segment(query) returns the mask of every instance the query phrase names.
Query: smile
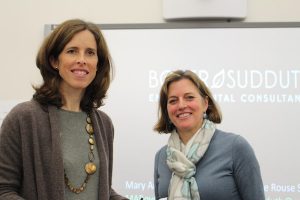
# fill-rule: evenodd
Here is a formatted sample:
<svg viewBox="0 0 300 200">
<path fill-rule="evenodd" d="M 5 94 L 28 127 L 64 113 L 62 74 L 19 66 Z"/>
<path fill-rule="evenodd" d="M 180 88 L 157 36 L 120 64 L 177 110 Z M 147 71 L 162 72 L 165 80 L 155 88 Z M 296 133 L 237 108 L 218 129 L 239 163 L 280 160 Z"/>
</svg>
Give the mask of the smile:
<svg viewBox="0 0 300 200">
<path fill-rule="evenodd" d="M 192 114 L 190 113 L 182 113 L 176 116 L 179 118 L 186 118 L 190 116 Z"/>
<path fill-rule="evenodd" d="M 74 69 L 76 70 L 72 70 L 70 71 L 76 75 L 83 76 L 83 75 L 87 75 L 89 72 L 85 70 L 80 70 L 82 69 L 78 70 L 80 69 Z"/>
</svg>

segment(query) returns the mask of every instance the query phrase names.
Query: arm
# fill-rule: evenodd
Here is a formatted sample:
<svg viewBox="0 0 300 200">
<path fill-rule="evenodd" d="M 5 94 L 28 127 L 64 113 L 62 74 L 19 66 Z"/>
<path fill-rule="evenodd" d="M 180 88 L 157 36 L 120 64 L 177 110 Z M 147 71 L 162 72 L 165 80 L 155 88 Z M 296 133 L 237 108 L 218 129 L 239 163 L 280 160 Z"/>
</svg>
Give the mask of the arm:
<svg viewBox="0 0 300 200">
<path fill-rule="evenodd" d="M 111 122 L 112 136 L 112 142 L 110 146 L 110 160 L 109 158 L 110 162 L 110 183 L 112 182 L 111 179 L 112 179 L 112 175 L 113 159 L 113 141 L 114 129 L 112 124 Z M 112 188 L 111 189 L 111 184 L 110 186 L 110 200 L 128 200 L 128 199 L 120 195 Z"/>
<path fill-rule="evenodd" d="M 128 199 L 120 195 L 112 188 L 111 189 L 112 180 L 113 162 L 113 148 L 114 132 L 114 128 L 111 119 L 105 113 L 101 112 L 98 109 L 98 115 L 103 121 L 103 125 L 105 125 L 105 131 L 107 138 L 107 142 L 108 152 L 107 150 L 109 161 L 108 165 L 109 167 L 109 177 L 108 175 L 109 181 L 109 191 L 110 189 L 109 198 L 111 200 L 128 200 Z M 103 117 L 100 117 L 101 116 Z"/>
<path fill-rule="evenodd" d="M 154 185 L 155 195 L 155 199 L 158 199 L 158 164 L 159 152 L 157 152 L 155 156 L 154 169 Z"/>
<path fill-rule="evenodd" d="M 111 188 L 110 199 L 111 200 L 128 200 L 128 198 L 126 198 L 120 195 L 114 191 L 115 190 Z"/>
<path fill-rule="evenodd" d="M 166 150 L 167 146 L 166 145 L 160 149 L 156 154 L 155 156 L 154 175 L 154 183 L 155 195 L 155 199 L 167 198 L 168 196 L 168 192 L 169 184 L 171 179 L 172 173 L 166 163 Z"/>
<path fill-rule="evenodd" d="M 128 198 L 126 198 L 120 195 L 112 188 L 111 189 L 111 184 L 110 187 L 110 200 L 128 200 Z M 112 173 L 113 157 L 113 142 L 110 148 L 110 164 L 111 162 L 110 169 L 110 184 L 111 182 L 112 177 Z M 113 130 L 113 126 L 112 129 Z M 113 131 L 111 132 L 113 133 Z"/>
<path fill-rule="evenodd" d="M 263 200 L 265 199 L 262 179 L 259 165 L 254 152 L 252 148 L 248 142 L 242 137 L 238 136 L 235 141 L 233 148 L 233 160 L 234 176 L 237 187 L 241 196 L 243 200 Z"/>
<path fill-rule="evenodd" d="M 21 148 L 21 144 L 20 131 L 18 125 L 17 118 L 12 111 L 7 116 L 4 120 L 1 127 L 0 134 L 0 200 L 24 200 L 20 195 L 19 197 L 19 192 L 21 187 L 22 179 L 22 165 Z"/>
</svg>

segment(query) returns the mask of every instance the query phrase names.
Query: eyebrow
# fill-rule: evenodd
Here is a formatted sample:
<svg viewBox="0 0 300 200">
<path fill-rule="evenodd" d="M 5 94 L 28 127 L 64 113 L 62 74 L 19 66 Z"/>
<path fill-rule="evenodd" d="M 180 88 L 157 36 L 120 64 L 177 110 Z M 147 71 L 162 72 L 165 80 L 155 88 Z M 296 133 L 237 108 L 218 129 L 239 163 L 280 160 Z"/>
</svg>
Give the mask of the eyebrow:
<svg viewBox="0 0 300 200">
<path fill-rule="evenodd" d="M 66 45 L 64 49 L 79 49 L 79 47 L 75 46 L 69 46 L 68 48 Z M 90 47 L 89 47 L 85 49 L 89 50 L 96 51 L 98 50 Z"/>
<path fill-rule="evenodd" d="M 183 96 L 188 95 L 194 95 L 196 94 L 192 92 L 188 92 L 183 94 L 185 95 Z M 169 97 L 168 98 L 174 97 L 178 97 L 176 96 L 171 96 Z"/>
<path fill-rule="evenodd" d="M 166 99 L 179 98 L 177 96 L 171 96 Z"/>
<path fill-rule="evenodd" d="M 91 48 L 87 48 L 87 50 L 91 50 L 97 52 L 97 49 Z"/>
</svg>

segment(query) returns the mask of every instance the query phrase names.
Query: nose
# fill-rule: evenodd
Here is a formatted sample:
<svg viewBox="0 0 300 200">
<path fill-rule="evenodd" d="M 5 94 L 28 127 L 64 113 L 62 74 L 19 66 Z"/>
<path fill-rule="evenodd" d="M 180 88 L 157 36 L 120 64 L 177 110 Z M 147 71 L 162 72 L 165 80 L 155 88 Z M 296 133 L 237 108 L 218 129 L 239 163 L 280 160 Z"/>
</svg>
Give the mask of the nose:
<svg viewBox="0 0 300 200">
<path fill-rule="evenodd" d="M 79 54 L 77 60 L 77 64 L 84 65 L 86 64 L 86 60 L 84 54 Z"/>
<path fill-rule="evenodd" d="M 186 102 L 185 101 L 181 99 L 180 101 L 179 99 L 179 108 L 182 109 L 186 108 L 187 106 Z"/>
</svg>

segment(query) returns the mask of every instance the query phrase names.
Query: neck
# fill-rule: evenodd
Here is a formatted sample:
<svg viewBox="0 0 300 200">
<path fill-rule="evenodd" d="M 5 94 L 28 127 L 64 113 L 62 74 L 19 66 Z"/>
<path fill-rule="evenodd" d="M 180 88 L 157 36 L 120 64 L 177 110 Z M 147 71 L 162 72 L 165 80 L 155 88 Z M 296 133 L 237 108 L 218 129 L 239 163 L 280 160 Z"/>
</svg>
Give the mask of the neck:
<svg viewBox="0 0 300 200">
<path fill-rule="evenodd" d="M 80 104 L 83 94 L 83 92 L 69 91 L 62 91 L 63 104 L 62 109 L 70 111 L 78 112 L 81 111 Z"/>
<path fill-rule="evenodd" d="M 190 139 L 192 138 L 195 133 L 187 132 L 183 132 L 185 133 L 178 133 L 180 138 L 183 143 L 183 144 L 187 144 Z"/>
<path fill-rule="evenodd" d="M 68 104 L 64 104 L 61 108 L 64 110 L 76 112 L 80 112 L 81 111 L 80 106 L 81 105 L 70 104 L 72 103 L 66 103 Z"/>
<path fill-rule="evenodd" d="M 190 130 L 180 130 L 182 131 L 177 130 L 178 133 L 181 140 L 184 144 L 187 144 L 190 139 L 195 135 L 193 134 L 196 134 L 202 126 L 203 122 L 202 120 L 202 123 L 197 126 L 197 128 Z"/>
</svg>

